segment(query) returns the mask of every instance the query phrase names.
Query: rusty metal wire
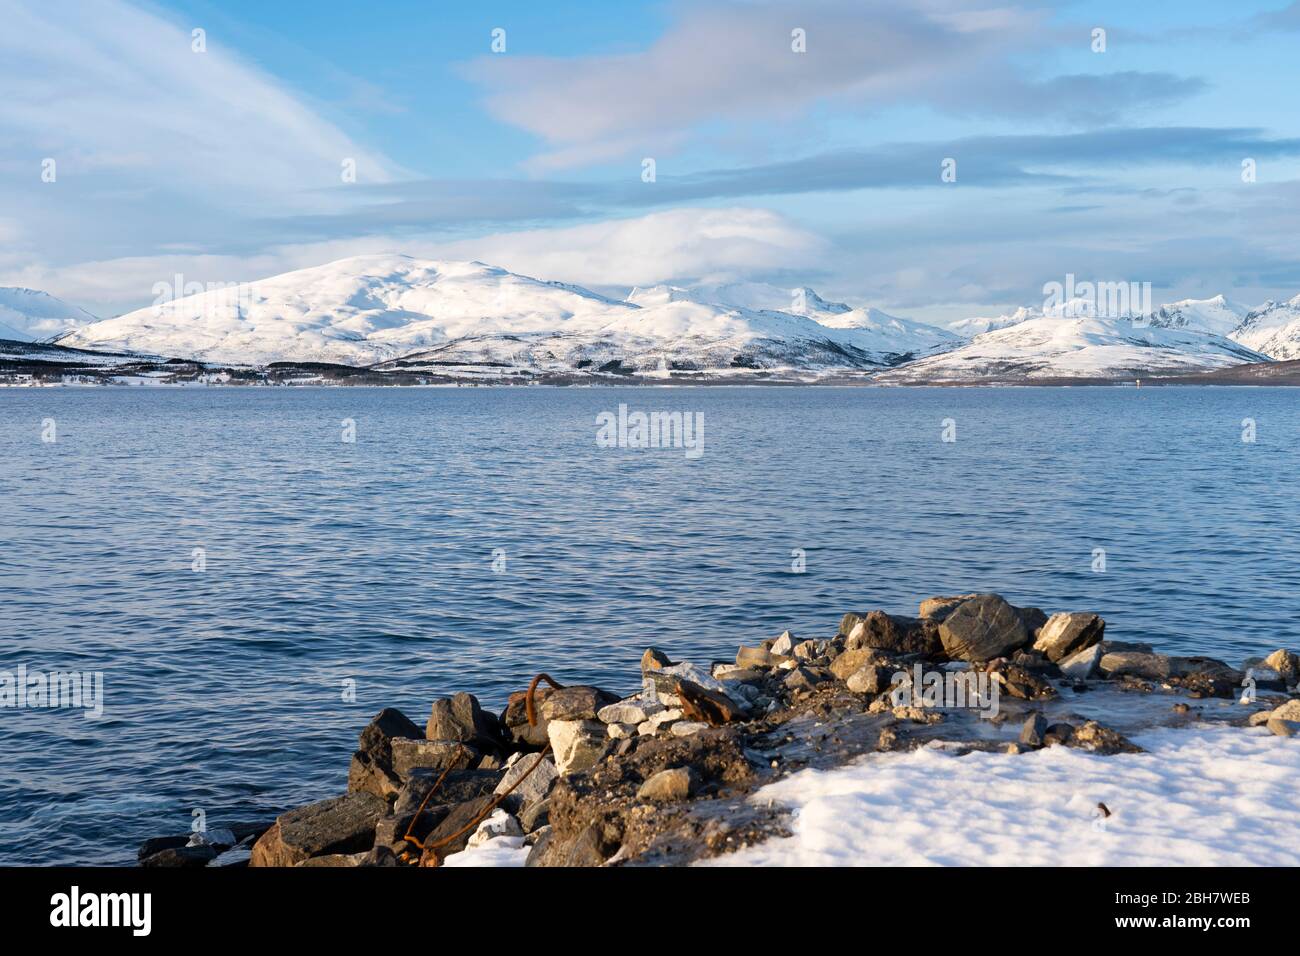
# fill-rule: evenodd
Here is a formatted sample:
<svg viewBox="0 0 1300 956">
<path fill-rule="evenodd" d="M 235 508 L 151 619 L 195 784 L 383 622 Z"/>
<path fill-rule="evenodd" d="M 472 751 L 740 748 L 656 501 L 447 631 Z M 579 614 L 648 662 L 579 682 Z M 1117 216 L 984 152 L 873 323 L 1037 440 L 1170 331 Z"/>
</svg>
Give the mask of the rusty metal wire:
<svg viewBox="0 0 1300 956">
<path fill-rule="evenodd" d="M 444 769 L 424 798 L 403 835 L 403 841 L 416 847 L 422 851 L 420 866 L 438 866 L 441 861 L 437 851 L 453 842 L 467 832 L 475 828 L 539 767 L 551 750 L 549 742 L 528 770 L 504 792 L 495 796 L 467 825 L 433 843 L 426 843 L 412 835 L 412 831 L 434 793 L 438 790 L 452 769 L 453 764 Z M 534 696 L 539 682 L 546 681 L 552 688 L 560 689 L 564 688 L 548 675 L 543 673 L 538 675 L 530 682 L 525 699 L 525 709 L 530 727 L 537 724 Z M 465 750 L 463 743 L 460 749 Z"/>
</svg>

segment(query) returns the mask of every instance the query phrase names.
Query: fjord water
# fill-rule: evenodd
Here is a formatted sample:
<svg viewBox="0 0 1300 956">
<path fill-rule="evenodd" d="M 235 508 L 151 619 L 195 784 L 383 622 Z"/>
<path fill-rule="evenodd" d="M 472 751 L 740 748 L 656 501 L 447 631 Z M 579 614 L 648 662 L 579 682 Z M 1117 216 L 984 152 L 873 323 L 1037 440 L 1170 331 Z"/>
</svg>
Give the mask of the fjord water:
<svg viewBox="0 0 1300 956">
<path fill-rule="evenodd" d="M 0 671 L 103 670 L 104 716 L 94 721 L 73 710 L 0 709 L 0 863 L 128 863 L 144 836 L 187 832 L 197 809 L 211 826 L 256 819 L 342 791 L 356 735 L 379 708 L 396 705 L 422 725 L 433 698 L 468 689 L 495 708 L 537 672 L 630 692 L 645 645 L 703 664 L 790 627 L 797 636 L 831 636 L 842 612 L 876 607 L 907 614 L 926 595 L 997 590 L 1015 603 L 1101 612 L 1110 636 L 1230 661 L 1300 643 L 1299 394 L 1267 388 L 925 389 L 735 388 L 641 389 L 121 388 L 0 391 Z M 632 410 L 703 412 L 705 451 L 596 447 L 596 416 L 622 403 Z M 941 442 L 944 419 L 955 420 L 956 442 Z M 341 441 L 344 419 L 355 421 L 356 443 Z M 54 419 L 57 441 L 42 442 L 43 420 Z M 1241 440 L 1245 418 L 1256 421 L 1257 441 Z M 192 571 L 196 547 L 206 552 L 206 570 Z M 806 572 L 794 572 L 794 549 L 803 549 Z"/>
</svg>

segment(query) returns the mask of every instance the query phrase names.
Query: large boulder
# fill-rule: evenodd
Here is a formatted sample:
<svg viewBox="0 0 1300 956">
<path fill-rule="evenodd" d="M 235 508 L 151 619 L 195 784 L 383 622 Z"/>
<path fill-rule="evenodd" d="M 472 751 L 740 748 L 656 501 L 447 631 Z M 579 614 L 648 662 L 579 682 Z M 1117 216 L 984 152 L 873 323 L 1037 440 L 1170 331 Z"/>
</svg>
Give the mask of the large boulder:
<svg viewBox="0 0 1300 956">
<path fill-rule="evenodd" d="M 370 756 L 375 763 L 384 768 L 391 769 L 392 765 L 391 743 L 394 738 L 420 738 L 421 732 L 417 725 L 395 708 L 386 708 L 378 713 L 360 734 L 358 750 Z"/>
<path fill-rule="evenodd" d="M 502 744 L 496 716 L 483 711 L 476 697 L 463 691 L 449 698 L 441 698 L 434 701 L 424 735 L 426 739 L 454 741 L 470 744 L 480 751 L 500 751 Z"/>
<path fill-rule="evenodd" d="M 1181 673 L 1176 658 L 1154 653 L 1146 653 L 1135 651 L 1109 651 L 1103 654 L 1098 664 L 1098 669 L 1106 676 L 1112 678 L 1127 676 L 1133 676 L 1151 680 L 1166 680 Z"/>
<path fill-rule="evenodd" d="M 501 715 L 501 723 L 504 728 L 504 733 L 509 743 L 540 749 L 548 743 L 547 720 L 541 712 L 541 706 L 555 690 L 548 687 L 538 687 L 534 694 L 536 725 L 530 725 L 527 720 L 526 703 L 527 695 L 525 691 L 519 691 L 511 694 L 506 708 Z"/>
<path fill-rule="evenodd" d="M 1263 662 L 1265 667 L 1277 672 L 1288 685 L 1293 685 L 1300 681 L 1300 656 L 1285 649 L 1279 649 L 1267 657 Z"/>
<path fill-rule="evenodd" d="M 1008 655 L 1028 644 L 1031 636 L 1019 612 L 1001 597 L 994 594 L 982 594 L 964 601 L 947 615 L 938 626 L 944 652 L 953 659 L 974 662 L 983 662 Z"/>
<path fill-rule="evenodd" d="M 565 721 L 595 720 L 599 711 L 607 705 L 619 701 L 617 696 L 592 686 L 573 686 L 554 690 L 541 704 L 540 711 L 543 718 L 548 721 L 560 720 Z"/>
<path fill-rule="evenodd" d="M 1103 654 L 1103 645 L 1099 643 L 1083 649 L 1059 661 L 1058 666 L 1064 676 L 1069 679 L 1078 681 L 1088 679 L 1094 675 Z"/>
<path fill-rule="evenodd" d="M 920 654 L 926 657 L 942 656 L 943 647 L 939 634 L 939 626 L 931 620 L 891 615 L 879 610 L 873 610 L 852 623 L 845 640 L 845 650 L 853 650 L 865 647 L 875 648 L 899 654 Z"/>
<path fill-rule="evenodd" d="M 1268 715 L 1266 726 L 1273 733 L 1278 736 L 1293 737 L 1300 734 L 1300 699 L 1289 701 L 1277 708 Z"/>
<path fill-rule="evenodd" d="M 959 606 L 966 601 L 978 596 L 975 592 L 953 596 L 938 596 L 925 599 L 920 602 L 918 613 L 920 618 L 940 623 Z"/>
<path fill-rule="evenodd" d="M 1061 612 L 1053 615 L 1040 627 L 1033 648 L 1041 652 L 1054 664 L 1101 642 L 1104 634 L 1105 622 L 1098 614 L 1087 612 Z"/>
<path fill-rule="evenodd" d="M 467 769 L 476 765 L 481 755 L 472 745 L 458 741 L 396 738 L 392 741 L 393 771 L 404 782 L 415 771 L 421 769 L 441 770 L 448 769 Z"/>
<path fill-rule="evenodd" d="M 282 814 L 265 834 L 253 845 L 250 866 L 293 866 L 309 858 L 331 854 L 350 854 L 369 850 L 373 845 L 376 824 L 387 811 L 386 802 L 370 793 L 357 792 L 307 805 Z"/>
<path fill-rule="evenodd" d="M 367 792 L 386 800 L 391 800 L 401 788 L 402 781 L 390 766 L 386 767 L 382 765 L 370 754 L 364 751 L 358 751 L 353 754 L 350 765 L 348 779 L 348 792 Z"/>
</svg>

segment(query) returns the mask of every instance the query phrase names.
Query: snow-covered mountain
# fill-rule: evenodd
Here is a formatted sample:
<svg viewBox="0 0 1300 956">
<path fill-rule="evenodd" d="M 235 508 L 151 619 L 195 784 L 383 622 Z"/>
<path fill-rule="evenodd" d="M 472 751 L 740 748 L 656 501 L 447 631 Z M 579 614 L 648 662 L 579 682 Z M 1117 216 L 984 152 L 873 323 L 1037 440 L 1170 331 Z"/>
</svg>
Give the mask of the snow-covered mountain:
<svg viewBox="0 0 1300 956">
<path fill-rule="evenodd" d="M 1283 360 L 1300 358 L 1300 294 L 1286 302 L 1276 302 L 1270 301 L 1246 314 L 1238 326 L 1230 335 L 1233 340 L 1276 359 Z"/>
<path fill-rule="evenodd" d="M 1155 327 L 1206 332 L 1227 337 L 1239 326 L 1249 310 L 1229 301 L 1222 294 L 1203 300 L 1188 299 L 1163 305 L 1148 318 L 1149 324 Z"/>
<path fill-rule="evenodd" d="M 98 321 L 97 317 L 79 308 L 70 305 L 44 292 L 24 288 L 0 287 L 0 339 L 30 342 L 46 341 L 80 326 Z"/>
<path fill-rule="evenodd" d="M 994 317 L 974 317 L 952 321 L 946 324 L 946 329 L 962 339 L 969 339 L 986 332 L 994 331 L 1012 326 L 1028 320 L 1041 317 L 1043 312 L 1025 307 L 1019 307 L 1013 312 Z"/>
<path fill-rule="evenodd" d="M 363 366 L 398 361 L 407 367 L 425 362 L 442 366 L 468 364 L 563 372 L 611 365 L 623 371 L 742 369 L 872 369 L 930 350 L 946 333 L 902 319 L 848 321 L 843 329 L 827 326 L 806 315 L 752 305 L 804 303 L 816 316 L 852 317 L 850 307 L 824 301 L 809 289 L 796 298 L 791 291 L 752 284 L 691 289 L 663 286 L 637 290 L 624 302 L 575 286 L 538 280 L 479 263 L 419 260 L 404 256 L 361 256 L 163 303 L 69 333 L 59 343 L 77 347 L 140 351 L 235 365 L 264 365 L 274 362 L 328 362 Z"/>
<path fill-rule="evenodd" d="M 879 377 L 886 381 L 955 381 L 989 379 L 1003 380 L 1068 378 L 1107 379 L 1202 370 L 1267 360 L 1266 356 L 1219 335 L 1178 329 L 1153 328 L 1122 319 L 1045 317 L 1030 319 L 1002 329 L 980 334 L 960 348 L 917 361 Z"/>
</svg>

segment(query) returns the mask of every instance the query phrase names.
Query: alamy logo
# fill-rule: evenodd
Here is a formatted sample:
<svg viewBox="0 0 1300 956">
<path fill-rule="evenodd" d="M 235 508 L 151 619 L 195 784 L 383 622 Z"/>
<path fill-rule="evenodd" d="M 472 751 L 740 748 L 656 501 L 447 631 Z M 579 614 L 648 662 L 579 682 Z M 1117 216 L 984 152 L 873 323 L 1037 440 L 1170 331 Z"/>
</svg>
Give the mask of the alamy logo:
<svg viewBox="0 0 1300 956">
<path fill-rule="evenodd" d="M 596 444 L 602 448 L 683 448 L 687 459 L 699 459 L 704 449 L 704 417 L 702 412 L 633 411 L 629 413 L 627 404 L 619 404 L 617 414 L 606 410 L 596 416 L 597 429 Z"/>
<path fill-rule="evenodd" d="M 897 671 L 891 680 L 890 702 L 895 707 L 949 708 L 978 710 L 983 718 L 993 718 L 1000 712 L 1000 687 L 991 674 L 972 671 L 938 671 L 926 670 L 917 662 L 911 671 Z"/>
<path fill-rule="evenodd" d="M 1143 323 L 1153 312 L 1150 282 L 1092 281 L 1077 282 L 1074 273 L 1068 273 L 1063 283 L 1053 281 L 1044 284 L 1042 290 L 1044 297 L 1043 312 L 1048 315 L 1070 318 L 1085 317 L 1118 318 L 1130 318 Z"/>
<path fill-rule="evenodd" d="M 101 717 L 103 713 L 103 672 L 51 672 L 29 671 L 23 663 L 16 672 L 0 671 L 0 708 L 83 708 L 83 716 L 90 719 Z"/>
<path fill-rule="evenodd" d="M 68 893 L 56 893 L 51 898 L 50 925 L 56 927 L 129 927 L 137 937 L 150 935 L 151 929 L 151 893 L 82 893 L 75 884 Z"/>
</svg>

